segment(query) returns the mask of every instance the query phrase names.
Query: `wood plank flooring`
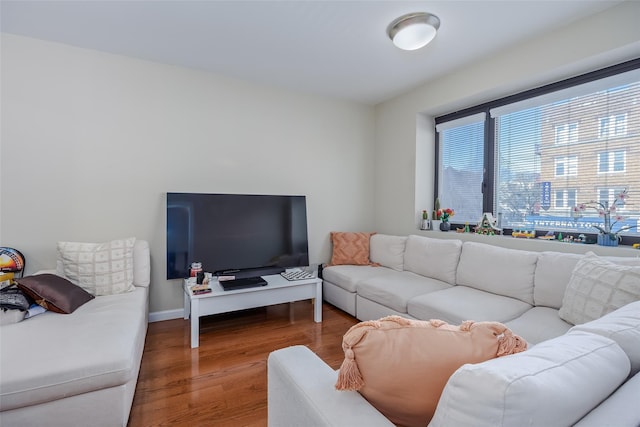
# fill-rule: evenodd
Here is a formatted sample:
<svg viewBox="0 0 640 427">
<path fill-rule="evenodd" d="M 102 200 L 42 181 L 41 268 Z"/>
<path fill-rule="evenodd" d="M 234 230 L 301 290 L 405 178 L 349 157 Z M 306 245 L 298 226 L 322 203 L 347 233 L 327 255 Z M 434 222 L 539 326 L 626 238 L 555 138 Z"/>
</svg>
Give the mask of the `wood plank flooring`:
<svg viewBox="0 0 640 427">
<path fill-rule="evenodd" d="M 250 426 L 267 426 L 267 356 L 271 351 L 293 345 L 306 345 L 336 370 L 344 360 L 341 346 L 342 337 L 349 327 L 357 323 L 357 319 L 328 304 L 323 304 L 323 323 L 313 323 L 313 307 L 308 300 L 290 304 L 283 304 L 202 318 L 200 325 L 200 347 L 191 350 L 189 321 L 179 319 L 149 324 L 148 332 L 137 386 L 129 421 L 129 427 L 166 426 Z"/>
</svg>

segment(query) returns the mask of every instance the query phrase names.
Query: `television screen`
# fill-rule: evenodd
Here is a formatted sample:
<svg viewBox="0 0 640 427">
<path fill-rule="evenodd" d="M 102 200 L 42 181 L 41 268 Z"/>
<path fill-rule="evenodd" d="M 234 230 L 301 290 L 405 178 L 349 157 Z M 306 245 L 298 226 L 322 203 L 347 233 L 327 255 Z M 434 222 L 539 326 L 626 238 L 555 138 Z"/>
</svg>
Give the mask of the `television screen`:
<svg viewBox="0 0 640 427">
<path fill-rule="evenodd" d="M 305 196 L 178 193 L 167 193 L 167 280 L 188 277 L 191 262 L 202 262 L 204 271 L 241 277 L 280 273 L 286 268 L 307 266 L 309 263 Z"/>
</svg>

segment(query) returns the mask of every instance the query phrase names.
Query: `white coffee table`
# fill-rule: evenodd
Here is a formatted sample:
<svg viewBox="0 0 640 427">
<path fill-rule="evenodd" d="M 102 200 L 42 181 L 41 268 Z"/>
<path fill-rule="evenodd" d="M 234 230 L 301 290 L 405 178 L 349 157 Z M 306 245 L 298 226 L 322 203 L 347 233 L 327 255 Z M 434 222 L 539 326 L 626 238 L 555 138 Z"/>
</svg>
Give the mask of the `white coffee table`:
<svg viewBox="0 0 640 427">
<path fill-rule="evenodd" d="M 192 285 L 186 278 L 183 282 L 184 298 L 184 320 L 191 318 L 191 348 L 199 347 L 199 318 L 204 316 L 240 310 L 308 299 L 315 299 L 314 308 L 314 322 L 322 322 L 322 280 L 317 278 L 295 281 L 289 281 L 279 275 L 262 276 L 267 282 L 266 286 L 229 291 L 224 291 L 217 281 L 211 284 L 212 292 L 207 294 L 193 295 L 190 289 Z"/>
</svg>

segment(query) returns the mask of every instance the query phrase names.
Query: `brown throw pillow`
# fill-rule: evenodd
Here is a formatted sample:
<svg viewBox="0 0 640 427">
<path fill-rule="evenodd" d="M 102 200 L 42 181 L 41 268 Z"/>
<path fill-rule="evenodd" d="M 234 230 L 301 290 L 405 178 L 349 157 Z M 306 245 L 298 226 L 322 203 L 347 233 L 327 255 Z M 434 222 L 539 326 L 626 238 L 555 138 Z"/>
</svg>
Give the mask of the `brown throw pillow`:
<svg viewBox="0 0 640 427">
<path fill-rule="evenodd" d="M 83 289 L 64 278 L 56 275 L 47 273 L 30 276 L 22 278 L 16 280 L 18 287 L 38 304 L 48 310 L 59 313 L 68 314 L 74 312 L 78 307 L 95 298 Z"/>
<path fill-rule="evenodd" d="M 331 232 L 331 237 L 333 248 L 331 262 L 326 266 L 339 265 L 378 265 L 370 261 L 370 237 L 377 233 L 373 232 Z"/>
<path fill-rule="evenodd" d="M 433 416 L 441 394 L 449 378 L 458 368 L 467 363 L 477 363 L 498 357 L 523 351 L 527 348 L 527 343 L 499 322 L 479 322 L 467 321 L 459 326 L 450 325 L 440 320 L 421 321 L 408 319 L 397 316 L 390 316 L 379 320 L 363 322 L 353 326 L 344 336 L 342 346 L 345 353 L 345 359 L 340 369 L 336 390 L 357 390 L 375 407 L 394 424 L 404 426 L 426 426 Z"/>
</svg>

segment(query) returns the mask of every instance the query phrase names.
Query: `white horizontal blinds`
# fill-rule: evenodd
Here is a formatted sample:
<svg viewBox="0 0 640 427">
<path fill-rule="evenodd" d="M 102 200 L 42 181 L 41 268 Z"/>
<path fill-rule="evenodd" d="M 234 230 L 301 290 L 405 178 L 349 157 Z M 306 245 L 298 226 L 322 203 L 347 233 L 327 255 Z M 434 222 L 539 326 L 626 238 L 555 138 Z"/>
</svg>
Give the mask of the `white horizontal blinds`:
<svg viewBox="0 0 640 427">
<path fill-rule="evenodd" d="M 521 229 L 534 229 L 593 233 L 597 231 L 592 225 L 602 223 L 596 210 L 587 210 L 581 219 L 572 218 L 572 206 L 594 200 L 610 205 L 622 189 L 627 188 L 630 197 L 619 211 L 624 217 L 617 225 L 640 226 L 640 69 L 494 109 L 489 112 L 495 119 L 496 130 L 494 211 L 502 214 L 502 227 Z M 629 234 L 639 235 L 638 230 L 630 230 Z"/>
<path fill-rule="evenodd" d="M 457 223 L 466 223 L 475 224 L 480 218 L 482 213 L 483 199 L 481 184 L 483 180 L 484 162 L 484 131 L 486 116 L 485 112 L 438 124 L 435 129 L 439 132 L 439 147 L 438 196 L 441 208 L 452 208 L 456 214 L 450 220 Z"/>
</svg>

